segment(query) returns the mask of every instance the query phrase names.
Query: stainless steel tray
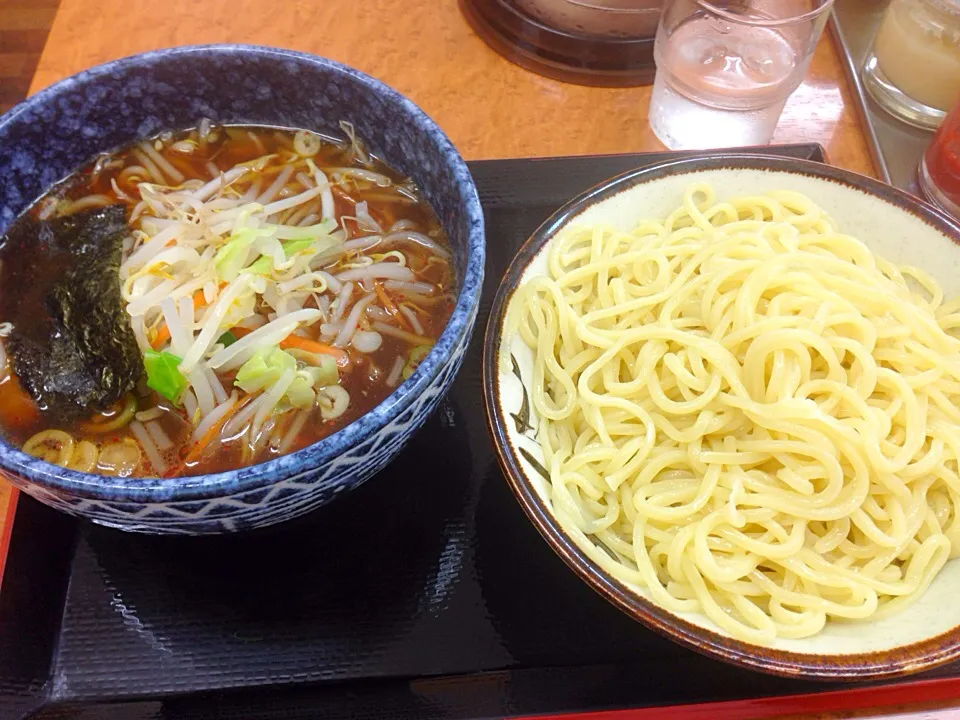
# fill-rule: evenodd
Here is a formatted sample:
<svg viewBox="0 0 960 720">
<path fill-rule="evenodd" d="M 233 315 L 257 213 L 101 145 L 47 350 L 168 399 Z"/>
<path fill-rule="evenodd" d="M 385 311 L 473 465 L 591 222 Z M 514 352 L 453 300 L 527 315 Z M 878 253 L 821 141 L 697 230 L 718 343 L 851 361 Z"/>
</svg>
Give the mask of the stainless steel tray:
<svg viewBox="0 0 960 720">
<path fill-rule="evenodd" d="M 920 192 L 917 182 L 917 168 L 922 154 L 932 137 L 932 133 L 912 127 L 889 114 L 868 95 L 861 80 L 860 72 L 888 3 L 875 0 L 837 0 L 832 15 L 830 27 L 840 47 L 855 99 L 859 102 L 862 123 L 880 178 L 894 185 L 919 196 Z"/>
</svg>

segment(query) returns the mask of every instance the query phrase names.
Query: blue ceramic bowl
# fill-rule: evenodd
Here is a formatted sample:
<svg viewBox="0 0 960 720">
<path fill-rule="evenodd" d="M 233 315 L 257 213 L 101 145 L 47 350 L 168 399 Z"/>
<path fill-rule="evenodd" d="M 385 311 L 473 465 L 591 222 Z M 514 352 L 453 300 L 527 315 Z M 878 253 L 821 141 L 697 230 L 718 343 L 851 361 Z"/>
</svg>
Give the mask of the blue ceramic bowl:
<svg viewBox="0 0 960 720">
<path fill-rule="evenodd" d="M 218 122 L 264 124 L 309 129 L 339 136 L 338 121 L 349 120 L 374 152 L 394 168 L 414 179 L 439 217 L 452 245 L 460 294 L 446 329 L 417 371 L 378 406 L 342 430 L 301 451 L 236 471 L 175 479 L 113 478 L 69 471 L 41 461 L 0 442 L 0 469 L 17 487 L 48 505 L 123 530 L 162 534 L 212 534 L 270 525 L 305 513 L 354 488 L 386 465 L 430 414 L 458 371 L 474 327 L 482 284 L 485 254 L 483 217 L 476 190 L 465 163 L 440 128 L 409 100 L 371 77 L 336 62 L 297 52 L 254 46 L 222 45 L 177 48 L 138 55 L 92 68 L 38 93 L 0 119 L 0 231 L 44 192 L 97 155 L 166 130 L 195 126 L 204 116 Z"/>
</svg>

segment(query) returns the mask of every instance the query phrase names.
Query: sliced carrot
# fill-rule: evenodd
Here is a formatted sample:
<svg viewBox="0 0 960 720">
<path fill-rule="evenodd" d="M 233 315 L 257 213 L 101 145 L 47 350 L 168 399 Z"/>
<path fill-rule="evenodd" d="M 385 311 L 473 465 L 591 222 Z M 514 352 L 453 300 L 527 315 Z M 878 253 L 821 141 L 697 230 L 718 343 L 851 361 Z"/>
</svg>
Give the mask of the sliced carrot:
<svg viewBox="0 0 960 720">
<path fill-rule="evenodd" d="M 170 332 L 165 322 L 160 327 L 151 341 L 152 348 L 159 351 L 170 338 Z"/>
<path fill-rule="evenodd" d="M 387 293 L 379 281 L 374 281 L 374 288 L 379 298 L 384 305 L 386 310 L 392 315 L 397 315 L 399 311 L 396 305 Z"/>
<path fill-rule="evenodd" d="M 331 189 L 334 196 L 344 200 L 354 205 L 359 202 L 351 196 L 338 185 L 332 185 Z"/>
<path fill-rule="evenodd" d="M 349 364 L 349 356 L 344 350 L 327 344 L 305 338 L 292 333 L 278 344 L 281 349 L 288 349 L 293 348 L 303 350 L 315 354 L 328 355 L 336 359 L 338 366 L 343 367 Z M 229 331 L 238 339 L 253 331 L 245 327 L 237 326 Z"/>
<path fill-rule="evenodd" d="M 170 338 L 170 330 L 164 322 L 157 331 L 154 337 L 151 341 L 151 345 L 154 350 L 159 350 Z M 194 292 L 192 296 L 195 311 L 198 308 L 204 307 L 207 303 L 205 298 L 204 291 L 201 289 Z"/>
<path fill-rule="evenodd" d="M 236 412 L 239 407 L 245 403 L 237 401 L 231 409 L 210 428 L 203 435 L 194 445 L 183 460 L 183 464 L 188 464 L 198 461 L 203 452 L 218 434 L 223 426 Z"/>
<path fill-rule="evenodd" d="M 335 358 L 338 364 L 342 366 L 349 363 L 349 358 L 346 352 L 340 348 L 304 338 L 297 335 L 291 334 L 279 344 L 281 349 L 287 349 L 294 348 L 317 354 L 328 355 Z"/>
<path fill-rule="evenodd" d="M 380 282 L 374 282 L 374 288 L 381 302 L 388 313 L 407 330 L 412 330 L 408 320 L 399 310 L 397 306 L 383 287 Z"/>
</svg>

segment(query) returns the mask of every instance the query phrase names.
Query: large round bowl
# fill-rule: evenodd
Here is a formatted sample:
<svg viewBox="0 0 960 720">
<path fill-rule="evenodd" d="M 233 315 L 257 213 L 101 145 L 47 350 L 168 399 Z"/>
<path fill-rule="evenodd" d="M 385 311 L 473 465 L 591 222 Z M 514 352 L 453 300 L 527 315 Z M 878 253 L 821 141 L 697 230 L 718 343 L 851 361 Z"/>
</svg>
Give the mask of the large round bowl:
<svg viewBox="0 0 960 720">
<path fill-rule="evenodd" d="M 553 514 L 546 482 L 537 466 L 544 464 L 543 454 L 531 428 L 540 422 L 526 397 L 532 376 L 532 353 L 518 338 L 504 335 L 504 318 L 519 286 L 546 272 L 546 250 L 562 228 L 576 222 L 609 224 L 627 232 L 644 219 L 661 218 L 680 205 L 682 190 L 694 182 L 709 181 L 720 200 L 772 190 L 791 190 L 804 193 L 834 218 L 842 232 L 858 237 L 876 253 L 898 264 L 919 266 L 934 276 L 949 297 L 960 295 L 960 227 L 908 194 L 854 173 L 808 161 L 743 155 L 728 155 L 674 161 L 623 175 L 599 186 L 570 202 L 541 226 L 519 252 L 505 276 L 492 307 L 484 345 L 484 389 L 490 429 L 503 470 L 523 509 L 550 545 L 583 580 L 627 614 L 668 637 L 705 654 L 751 668 L 782 675 L 850 679 L 900 675 L 935 666 L 960 657 L 960 560 L 949 561 L 925 593 L 904 611 L 887 619 L 852 623 L 829 622 L 822 632 L 806 639 L 780 639 L 768 648 L 731 638 L 704 615 L 674 613 L 657 604 L 645 588 L 623 584 L 601 569 L 563 530 Z"/>
<path fill-rule="evenodd" d="M 153 533 L 204 534 L 242 530 L 272 524 L 306 513 L 362 483 L 391 460 L 438 403 L 460 367 L 477 314 L 484 264 L 483 218 L 474 184 L 463 160 L 438 126 L 410 101 L 373 78 L 339 63 L 302 53 L 254 46 L 225 45 L 177 48 L 133 56 L 87 70 L 38 93 L 0 119 L 0 232 L 42 193 L 99 154 L 167 130 L 194 126 L 205 117 L 217 122 L 261 124 L 308 129 L 340 137 L 339 120 L 349 120 L 373 151 L 392 167 L 413 178 L 438 215 L 452 245 L 459 295 L 448 325 L 418 370 L 378 406 L 340 431 L 300 451 L 236 471 L 173 479 L 112 478 L 69 471 L 38 460 L 0 442 L 0 469 L 17 487 L 50 506 L 120 529 Z"/>
</svg>

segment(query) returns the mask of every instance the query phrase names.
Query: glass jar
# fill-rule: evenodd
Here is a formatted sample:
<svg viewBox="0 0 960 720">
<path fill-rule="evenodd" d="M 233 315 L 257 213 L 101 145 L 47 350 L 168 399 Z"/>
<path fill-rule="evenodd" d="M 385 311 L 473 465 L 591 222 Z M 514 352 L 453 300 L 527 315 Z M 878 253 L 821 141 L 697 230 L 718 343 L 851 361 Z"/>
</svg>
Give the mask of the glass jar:
<svg viewBox="0 0 960 720">
<path fill-rule="evenodd" d="M 919 172 L 919 185 L 929 200 L 958 219 L 960 219 L 960 103 L 958 103 L 946 117 L 937 130 L 921 161 Z"/>
<path fill-rule="evenodd" d="M 960 0 L 891 0 L 863 69 L 864 85 L 879 104 L 896 116 L 909 123 L 922 128 L 935 128 L 960 96 Z"/>
</svg>

